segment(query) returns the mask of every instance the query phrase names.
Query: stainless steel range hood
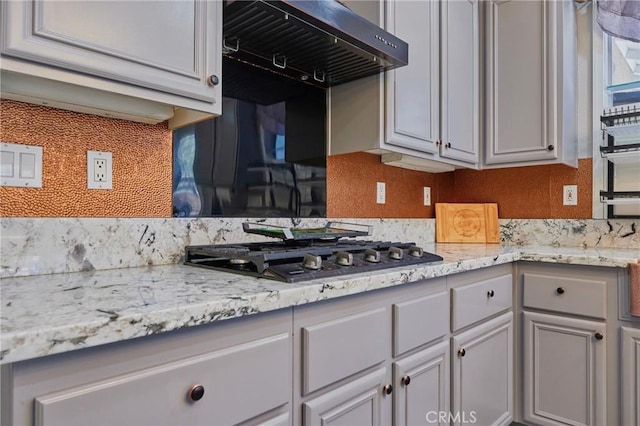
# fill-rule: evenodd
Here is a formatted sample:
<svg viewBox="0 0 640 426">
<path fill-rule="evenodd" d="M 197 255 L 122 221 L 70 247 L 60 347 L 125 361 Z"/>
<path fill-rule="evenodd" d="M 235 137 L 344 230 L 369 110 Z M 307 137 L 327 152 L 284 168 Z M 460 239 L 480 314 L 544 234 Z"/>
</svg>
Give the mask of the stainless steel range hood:
<svg viewBox="0 0 640 426">
<path fill-rule="evenodd" d="M 226 58 L 245 63 L 303 82 L 324 88 L 344 83 L 408 64 L 408 44 L 380 28 L 334 0 L 289 0 L 267 1 L 227 0 L 224 9 L 224 38 L 223 53 Z"/>
</svg>

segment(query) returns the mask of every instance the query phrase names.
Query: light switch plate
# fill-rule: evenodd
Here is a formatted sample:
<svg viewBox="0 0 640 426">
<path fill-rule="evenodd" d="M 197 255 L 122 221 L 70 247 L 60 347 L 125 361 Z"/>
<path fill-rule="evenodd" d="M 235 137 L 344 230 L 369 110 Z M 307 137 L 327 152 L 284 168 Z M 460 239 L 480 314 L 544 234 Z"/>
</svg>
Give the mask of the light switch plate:
<svg viewBox="0 0 640 426">
<path fill-rule="evenodd" d="M 102 152 L 89 150 L 87 153 L 87 189 L 99 189 L 108 190 L 112 189 L 112 152 Z"/>
<path fill-rule="evenodd" d="M 43 147 L 39 146 L 27 145 L 2 142 L 0 145 L 0 157 L 1 161 L 0 172 L 0 186 L 36 188 L 42 188 Z"/>
</svg>

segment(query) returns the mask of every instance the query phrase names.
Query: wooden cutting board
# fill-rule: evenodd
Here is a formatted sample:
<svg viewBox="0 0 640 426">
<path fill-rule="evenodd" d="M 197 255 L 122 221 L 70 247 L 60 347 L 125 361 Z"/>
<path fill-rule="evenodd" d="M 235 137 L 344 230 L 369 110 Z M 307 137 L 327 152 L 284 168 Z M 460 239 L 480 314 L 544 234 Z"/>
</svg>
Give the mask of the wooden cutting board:
<svg viewBox="0 0 640 426">
<path fill-rule="evenodd" d="M 436 242 L 441 243 L 500 243 L 497 205 L 497 203 L 471 204 L 443 203 L 436 203 Z"/>
</svg>

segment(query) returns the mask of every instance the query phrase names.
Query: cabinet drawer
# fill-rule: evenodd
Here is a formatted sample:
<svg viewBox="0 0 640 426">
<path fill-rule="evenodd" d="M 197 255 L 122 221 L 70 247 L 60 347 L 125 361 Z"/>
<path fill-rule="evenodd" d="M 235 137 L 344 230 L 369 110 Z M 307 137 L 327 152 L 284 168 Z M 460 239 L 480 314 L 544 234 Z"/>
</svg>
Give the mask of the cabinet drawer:
<svg viewBox="0 0 640 426">
<path fill-rule="evenodd" d="M 606 320 L 606 299 L 607 285 L 606 281 L 594 280 L 589 280 L 581 278 L 572 278 L 548 275 L 524 273 L 523 278 L 523 304 L 525 308 L 535 308 L 564 313 L 587 316 Z"/>
<path fill-rule="evenodd" d="M 393 355 L 396 356 L 443 336 L 448 333 L 448 301 L 446 292 L 441 292 L 436 294 L 405 302 L 393 304 Z"/>
<path fill-rule="evenodd" d="M 383 308 L 376 309 L 311 326 L 302 327 L 303 363 L 303 394 L 307 394 L 358 372 L 382 362 L 386 359 L 387 338 L 380 338 L 385 336 L 384 330 L 388 323 L 387 310 Z"/>
<path fill-rule="evenodd" d="M 453 311 L 452 320 L 452 330 L 455 331 L 502 311 L 508 309 L 512 306 L 512 275 L 508 274 L 502 276 L 451 289 Z"/>
<path fill-rule="evenodd" d="M 121 376 L 36 397 L 35 402 L 35 424 L 40 426 L 63 425 L 133 424 L 138 425 L 177 425 L 235 424 L 287 404 L 290 398 L 291 374 L 291 339 L 289 333 L 281 334 L 214 352 L 192 357 Z M 189 396 L 193 386 L 198 384 L 204 386 L 204 394 L 200 400 L 192 401 Z"/>
</svg>

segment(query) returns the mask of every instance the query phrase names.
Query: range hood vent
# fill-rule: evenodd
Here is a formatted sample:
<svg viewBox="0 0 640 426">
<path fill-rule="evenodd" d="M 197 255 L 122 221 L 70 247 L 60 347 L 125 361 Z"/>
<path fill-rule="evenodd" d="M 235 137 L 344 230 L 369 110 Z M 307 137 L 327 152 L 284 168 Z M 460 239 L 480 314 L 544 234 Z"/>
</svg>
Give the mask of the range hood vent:
<svg viewBox="0 0 640 426">
<path fill-rule="evenodd" d="M 236 0 L 226 2 L 224 9 L 223 41 L 223 53 L 226 58 L 249 64 L 305 83 L 324 88 L 344 83 L 408 64 L 408 44 L 380 28 L 334 0 L 298 0 L 256 1 Z"/>
</svg>

